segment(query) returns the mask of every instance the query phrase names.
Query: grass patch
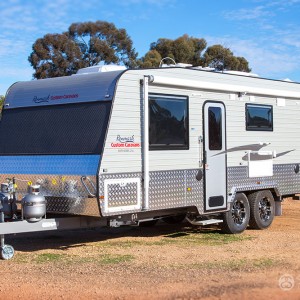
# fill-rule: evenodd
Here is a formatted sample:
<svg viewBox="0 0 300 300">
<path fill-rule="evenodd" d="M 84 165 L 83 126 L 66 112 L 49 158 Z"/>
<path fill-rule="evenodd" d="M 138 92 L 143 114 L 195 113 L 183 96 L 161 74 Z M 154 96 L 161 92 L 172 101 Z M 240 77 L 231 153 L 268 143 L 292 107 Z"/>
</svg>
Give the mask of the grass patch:
<svg viewBox="0 0 300 300">
<path fill-rule="evenodd" d="M 210 270 L 214 270 L 235 271 L 251 271 L 265 269 L 269 269 L 273 267 L 277 266 L 281 264 L 282 266 L 282 262 L 279 261 L 274 259 L 268 258 L 260 258 L 256 259 L 241 259 L 231 260 L 219 262 L 207 262 L 192 264 L 188 266 L 191 268 Z"/>
<path fill-rule="evenodd" d="M 38 263 L 55 262 L 61 261 L 66 259 L 67 257 L 67 255 L 63 254 L 45 253 L 41 253 L 43 254 L 38 254 L 34 259 L 34 261 Z"/>
<path fill-rule="evenodd" d="M 117 264 L 121 263 L 133 261 L 134 257 L 133 255 L 127 255 L 109 254 L 103 254 L 105 255 L 101 255 L 100 259 L 98 261 L 102 264 Z"/>
<path fill-rule="evenodd" d="M 64 260 L 64 261 L 68 259 L 68 257 L 66 254 L 62 254 L 46 253 L 38 254 L 30 253 L 32 254 L 24 253 L 19 253 L 14 257 L 14 261 L 18 263 L 40 263 L 55 262 Z"/>
<path fill-rule="evenodd" d="M 16 255 L 15 253 L 14 259 L 13 257 L 14 262 L 21 263 L 27 263 L 31 261 L 32 261 L 33 257 L 32 255 L 30 256 L 29 254 L 17 253 Z"/>
<path fill-rule="evenodd" d="M 170 239 L 161 238 L 159 239 L 144 238 L 143 240 L 139 240 L 138 238 L 134 238 L 131 240 L 114 240 L 110 241 L 110 240 L 102 242 L 99 242 L 95 244 L 96 247 L 111 248 L 120 248 L 124 249 L 133 248 L 139 246 L 159 246 L 166 245 L 172 243 L 176 243 L 177 241 Z"/>
<path fill-rule="evenodd" d="M 257 259 L 253 261 L 253 266 L 259 268 L 265 268 L 274 267 L 275 265 L 282 264 L 282 262 L 280 262 L 280 261 L 269 258 L 260 258 L 262 259 Z"/>
<path fill-rule="evenodd" d="M 136 246 L 144 245 L 145 243 L 145 242 L 138 240 L 107 240 L 109 241 L 102 242 L 98 242 L 94 245 L 97 247 L 110 248 L 132 248 Z"/>
<path fill-rule="evenodd" d="M 222 245 L 227 244 L 235 242 L 239 242 L 253 239 L 253 237 L 248 235 L 244 235 L 222 234 L 218 232 L 211 232 L 207 233 L 184 233 L 180 234 L 180 233 L 166 235 L 164 239 L 174 239 L 178 241 L 180 243 L 190 244 L 211 245 L 209 246 Z"/>
<path fill-rule="evenodd" d="M 181 246 L 193 244 L 194 245 L 205 245 L 214 246 L 227 244 L 235 242 L 240 242 L 253 239 L 255 237 L 243 234 L 241 235 L 226 234 L 222 234 L 218 232 L 208 232 L 203 233 L 193 232 L 178 232 L 174 233 L 168 234 L 162 237 L 152 238 L 144 238 L 141 240 L 137 238 L 133 238 L 129 240 L 125 240 L 121 239 L 117 240 L 108 240 L 94 244 L 96 247 L 111 248 L 133 248 L 139 246 L 163 246 L 172 244 L 173 245 L 177 244 Z"/>
<path fill-rule="evenodd" d="M 104 254 L 89 256 L 81 256 L 64 254 L 46 253 L 40 254 L 18 254 L 18 256 L 14 257 L 14 261 L 18 263 L 37 263 L 41 264 L 46 263 L 56 263 L 58 262 L 65 265 L 74 264 L 98 263 L 103 264 L 116 264 L 128 262 L 132 261 L 135 257 L 133 255 L 129 255 L 109 254 L 108 253 Z"/>
</svg>

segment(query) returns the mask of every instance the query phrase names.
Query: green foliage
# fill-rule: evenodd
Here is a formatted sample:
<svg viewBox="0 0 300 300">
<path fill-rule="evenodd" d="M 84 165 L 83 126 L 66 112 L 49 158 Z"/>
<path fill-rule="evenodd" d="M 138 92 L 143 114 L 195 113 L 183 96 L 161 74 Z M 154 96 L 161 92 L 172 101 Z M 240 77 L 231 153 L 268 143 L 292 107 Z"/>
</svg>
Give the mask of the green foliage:
<svg viewBox="0 0 300 300">
<path fill-rule="evenodd" d="M 32 46 L 33 51 L 29 57 L 29 61 L 35 70 L 34 77 L 38 79 L 52 77 L 57 77 L 66 75 L 70 75 L 77 72 L 76 71 L 80 68 L 85 66 L 82 60 L 82 55 L 79 47 L 73 40 L 69 38 L 67 34 L 46 34 L 43 38 L 39 38 Z"/>
<path fill-rule="evenodd" d="M 5 97 L 2 95 L 0 95 L 0 113 L 1 113 L 4 101 Z"/>
<path fill-rule="evenodd" d="M 149 68 L 155 66 L 159 66 L 160 62 L 162 59 L 162 57 L 160 53 L 156 50 L 150 50 L 150 51 L 146 53 L 146 54 L 138 63 L 139 66 L 143 68 Z"/>
<path fill-rule="evenodd" d="M 248 61 L 243 57 L 238 57 L 234 56 L 231 50 L 220 45 L 215 45 L 208 47 L 205 39 L 202 39 L 191 37 L 186 34 L 174 40 L 163 38 L 158 39 L 157 42 L 152 43 L 149 50 L 144 57 L 141 58 L 138 63 L 140 67 L 144 68 L 149 67 L 158 67 L 162 58 L 169 57 L 173 59 L 177 62 L 190 64 L 194 66 L 212 67 L 218 70 L 232 70 L 250 72 L 251 70 L 248 65 Z"/>
<path fill-rule="evenodd" d="M 74 23 L 70 26 L 68 32 L 60 34 L 48 34 L 43 37 L 36 40 L 32 47 L 33 50 L 28 59 L 35 71 L 33 77 L 38 79 L 52 77 L 56 77 L 66 75 L 70 75 L 76 73 L 78 69 L 95 65 L 102 61 L 107 64 L 112 63 L 119 64 L 121 63 L 128 67 L 136 67 L 136 62 L 137 54 L 132 46 L 133 44 L 125 29 L 117 29 L 114 24 L 102 21 L 94 22 Z"/>
<path fill-rule="evenodd" d="M 203 65 L 205 66 L 212 67 L 218 70 L 234 70 L 239 71 L 250 72 L 251 70 L 248 65 L 248 63 L 246 59 L 242 57 L 235 57 L 230 49 L 226 48 L 225 48 L 221 45 L 213 45 L 215 46 L 208 47 L 203 55 L 205 64 Z"/>
<path fill-rule="evenodd" d="M 137 55 L 137 54 L 133 48 L 133 44 L 125 29 L 117 29 L 113 23 L 111 23 L 100 21 L 95 22 L 77 23 L 72 24 L 69 28 L 69 35 L 79 46 L 83 55 L 83 60 L 86 65 L 91 66 L 96 65 L 102 61 L 105 63 L 116 63 L 114 64 L 122 63 L 128 67 L 134 67 Z"/>
<path fill-rule="evenodd" d="M 142 67 L 158 67 L 160 62 L 162 58 L 169 57 L 173 59 L 177 62 L 184 63 L 188 63 L 194 65 L 202 65 L 202 60 L 201 53 L 206 47 L 206 40 L 202 39 L 191 37 L 186 34 L 174 40 L 163 38 L 158 39 L 158 40 L 150 45 L 150 51 L 146 53 L 146 55 L 140 59 L 139 64 Z"/>
<path fill-rule="evenodd" d="M 68 75 L 76 73 L 78 69 L 96 65 L 102 62 L 105 64 L 122 64 L 130 68 L 145 68 L 158 67 L 162 59 L 168 57 L 174 60 L 178 63 L 186 63 L 195 66 L 212 67 L 218 70 L 234 70 L 248 72 L 252 71 L 248 65 L 248 61 L 243 57 L 234 56 L 231 50 L 220 45 L 215 45 L 207 47 L 206 39 L 193 37 L 186 34 L 175 39 L 160 38 L 155 42 L 151 43 L 149 51 L 142 57 L 138 59 L 131 39 L 124 28 L 119 29 L 112 23 L 101 21 L 94 22 L 72 23 L 67 32 L 59 34 L 47 34 L 43 37 L 36 40 L 32 47 L 32 52 L 28 59 L 35 71 L 33 77 L 38 79 Z"/>
</svg>

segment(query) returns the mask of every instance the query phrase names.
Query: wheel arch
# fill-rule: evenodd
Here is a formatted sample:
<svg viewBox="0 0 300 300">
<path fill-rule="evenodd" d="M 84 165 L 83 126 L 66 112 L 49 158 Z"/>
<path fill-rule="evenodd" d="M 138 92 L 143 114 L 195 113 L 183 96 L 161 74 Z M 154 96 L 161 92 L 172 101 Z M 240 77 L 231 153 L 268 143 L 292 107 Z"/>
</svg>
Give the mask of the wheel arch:
<svg viewBox="0 0 300 300">
<path fill-rule="evenodd" d="M 243 191 L 243 192 L 247 197 L 251 194 L 255 192 L 264 191 L 262 190 L 267 190 L 271 192 L 273 197 L 275 201 L 281 201 L 281 196 L 278 192 L 278 188 L 277 190 L 274 186 L 274 188 L 266 188 L 262 189 L 252 190 Z"/>
<path fill-rule="evenodd" d="M 233 201 L 237 193 L 244 193 L 247 197 L 251 194 L 262 190 L 269 190 L 272 194 L 275 201 L 281 201 L 282 193 L 281 195 L 280 190 L 275 182 L 263 183 L 258 182 L 257 184 L 239 186 L 231 188 L 231 192 L 229 193 L 229 197 L 228 201 L 229 203 Z"/>
</svg>

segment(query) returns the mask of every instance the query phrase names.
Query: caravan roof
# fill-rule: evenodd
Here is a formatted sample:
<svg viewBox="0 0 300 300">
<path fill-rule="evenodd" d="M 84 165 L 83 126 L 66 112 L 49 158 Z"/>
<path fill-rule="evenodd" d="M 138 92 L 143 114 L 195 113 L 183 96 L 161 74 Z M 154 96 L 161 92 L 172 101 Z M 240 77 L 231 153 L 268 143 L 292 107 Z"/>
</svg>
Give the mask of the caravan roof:
<svg viewBox="0 0 300 300">
<path fill-rule="evenodd" d="M 17 82 L 11 86 L 7 93 L 5 103 L 5 109 L 35 106 L 44 106 L 56 104 L 62 104 L 75 103 L 90 102 L 102 100 L 112 100 L 114 93 L 117 80 L 124 70 L 94 73 L 80 76 L 69 76 L 37 80 L 33 80 L 28 82 Z"/>
</svg>

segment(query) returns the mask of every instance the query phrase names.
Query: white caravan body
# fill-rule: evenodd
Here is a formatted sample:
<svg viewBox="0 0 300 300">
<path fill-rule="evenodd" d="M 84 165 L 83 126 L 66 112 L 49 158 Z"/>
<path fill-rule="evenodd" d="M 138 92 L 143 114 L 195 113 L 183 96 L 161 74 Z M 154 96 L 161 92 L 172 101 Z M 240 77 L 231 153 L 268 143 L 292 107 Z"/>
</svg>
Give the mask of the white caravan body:
<svg viewBox="0 0 300 300">
<path fill-rule="evenodd" d="M 217 215 L 228 210 L 237 193 L 248 193 L 260 190 L 270 190 L 277 202 L 283 196 L 300 192 L 300 146 L 298 117 L 300 112 L 300 85 L 295 83 L 185 68 L 161 68 L 103 72 L 16 83 L 9 90 L 6 96 L 0 127 L 1 144 L 0 149 L 0 179 L 2 183 L 7 178 L 16 178 L 18 186 L 17 191 L 19 199 L 26 193 L 28 181 L 39 184 L 47 202 L 47 213 L 98 216 L 109 218 L 126 215 L 140 220 L 142 213 L 153 212 L 158 216 L 168 215 L 170 209 L 201 215 Z"/>
</svg>

